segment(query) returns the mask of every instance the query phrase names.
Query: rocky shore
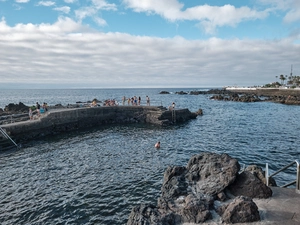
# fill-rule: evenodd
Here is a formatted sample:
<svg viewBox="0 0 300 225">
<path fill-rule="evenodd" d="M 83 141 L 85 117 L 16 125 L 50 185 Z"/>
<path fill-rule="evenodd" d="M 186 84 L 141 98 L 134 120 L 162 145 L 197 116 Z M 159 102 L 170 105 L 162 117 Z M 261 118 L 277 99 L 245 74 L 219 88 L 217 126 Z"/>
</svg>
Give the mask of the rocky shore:
<svg viewBox="0 0 300 225">
<path fill-rule="evenodd" d="M 210 99 L 214 100 L 225 101 L 249 102 L 271 102 L 292 105 L 300 105 L 300 90 L 288 89 L 282 89 L 260 88 L 262 89 L 250 90 L 246 90 L 248 89 L 242 90 L 239 89 L 235 90 L 217 89 L 213 89 L 206 91 L 193 91 L 187 92 L 181 91 L 175 92 L 175 94 L 184 95 L 210 95 Z M 161 91 L 160 94 L 170 94 L 169 92 L 165 91 Z"/>
<path fill-rule="evenodd" d="M 268 198 L 272 196 L 272 189 L 265 185 L 265 178 L 262 169 L 254 165 L 247 167 L 244 171 L 240 171 L 240 165 L 237 160 L 226 154 L 202 153 L 194 156 L 193 155 L 186 166 L 171 166 L 167 168 L 164 174 L 163 183 L 161 189 L 161 194 L 157 201 L 157 205 L 143 204 L 134 207 L 130 213 L 127 225 L 145 225 L 143 224 L 160 225 L 197 224 L 212 221 L 216 224 L 227 223 L 242 223 L 258 221 L 261 219 L 257 205 L 254 203 L 253 198 Z M 276 182 L 272 179 L 271 184 L 276 186 Z"/>
</svg>

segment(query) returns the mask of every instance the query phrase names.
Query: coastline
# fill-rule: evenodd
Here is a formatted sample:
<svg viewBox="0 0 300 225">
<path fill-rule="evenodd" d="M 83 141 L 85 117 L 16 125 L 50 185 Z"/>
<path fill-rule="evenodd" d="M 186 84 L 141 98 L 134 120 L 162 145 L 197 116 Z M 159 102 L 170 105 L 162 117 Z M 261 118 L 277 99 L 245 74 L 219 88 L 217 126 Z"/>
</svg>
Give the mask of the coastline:
<svg viewBox="0 0 300 225">
<path fill-rule="evenodd" d="M 243 93 L 252 93 L 257 95 L 268 96 L 286 96 L 293 95 L 300 96 L 300 88 L 290 89 L 292 88 L 252 88 L 234 87 L 225 87 L 227 88 L 223 88 L 227 91 Z"/>
</svg>

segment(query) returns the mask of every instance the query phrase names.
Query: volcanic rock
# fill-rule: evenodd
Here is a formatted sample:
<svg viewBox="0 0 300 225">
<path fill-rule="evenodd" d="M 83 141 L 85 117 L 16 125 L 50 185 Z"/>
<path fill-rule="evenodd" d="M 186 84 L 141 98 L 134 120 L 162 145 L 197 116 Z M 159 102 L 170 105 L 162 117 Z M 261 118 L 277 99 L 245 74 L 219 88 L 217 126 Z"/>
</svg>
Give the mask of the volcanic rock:
<svg viewBox="0 0 300 225">
<path fill-rule="evenodd" d="M 230 203 L 226 206 L 225 205 L 225 210 L 223 210 L 222 217 L 223 222 L 228 223 L 241 223 L 259 221 L 260 219 L 258 208 L 251 198 L 243 196 L 238 196 L 240 197 L 237 197 Z"/>
<path fill-rule="evenodd" d="M 238 196 L 242 195 L 245 196 L 253 198 L 268 198 L 272 196 L 272 190 L 268 187 L 259 179 L 254 175 L 247 171 L 245 171 L 238 175 L 238 176 L 234 183 L 229 186 L 228 188 L 233 195 Z"/>
<path fill-rule="evenodd" d="M 19 104 L 10 103 L 9 105 L 5 106 L 4 111 L 11 114 L 16 113 L 23 113 L 28 112 L 29 108 L 29 107 L 25 105 L 21 102 L 19 102 Z"/>
<path fill-rule="evenodd" d="M 162 91 L 158 94 L 170 94 L 170 92 L 166 91 Z"/>
<path fill-rule="evenodd" d="M 256 165 L 249 165 L 245 170 L 245 171 L 249 171 L 250 172 L 259 179 L 265 184 L 266 184 L 265 172 L 261 168 Z M 275 179 L 273 177 L 269 177 L 269 186 L 277 186 Z"/>
</svg>

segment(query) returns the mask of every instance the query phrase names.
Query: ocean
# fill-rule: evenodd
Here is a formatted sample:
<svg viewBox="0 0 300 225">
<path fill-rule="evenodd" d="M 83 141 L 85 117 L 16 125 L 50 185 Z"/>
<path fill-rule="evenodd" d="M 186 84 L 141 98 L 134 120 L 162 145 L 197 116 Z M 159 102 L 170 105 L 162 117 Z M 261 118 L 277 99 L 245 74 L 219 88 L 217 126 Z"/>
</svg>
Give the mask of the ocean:
<svg viewBox="0 0 300 225">
<path fill-rule="evenodd" d="M 177 108 L 187 108 L 192 112 L 202 109 L 203 115 L 185 123 L 164 127 L 143 124 L 102 126 L 68 133 L 23 143 L 21 149 L 12 151 L 0 152 L 0 221 L 1 225 L 22 224 L 93 224 L 122 225 L 126 223 L 132 208 L 142 203 L 151 203 L 156 205 L 163 179 L 164 172 L 168 166 L 186 166 L 191 156 L 203 152 L 226 153 L 237 159 L 242 167 L 254 164 L 264 168 L 267 162 L 271 173 L 299 158 L 300 134 L 300 106 L 294 106 L 265 102 L 250 103 L 215 101 L 209 99 L 210 95 L 177 95 L 176 91 L 187 91 L 208 90 L 203 88 L 176 88 L 154 89 L 63 89 L 0 90 L 0 109 L 9 104 L 21 102 L 29 106 L 45 102 L 51 105 L 60 104 L 64 105 L 90 101 L 95 98 L 99 100 L 114 99 L 121 103 L 122 97 L 142 96 L 142 104 L 146 105 L 146 95 L 150 97 L 151 105 L 162 105 L 168 108 L 174 101 Z M 278 185 L 282 185 L 295 179 L 295 169 L 291 168 L 274 177 Z M 157 141 L 161 141 L 161 148 L 157 150 L 154 145 Z M 158 94 L 166 90 L 171 94 Z"/>
</svg>

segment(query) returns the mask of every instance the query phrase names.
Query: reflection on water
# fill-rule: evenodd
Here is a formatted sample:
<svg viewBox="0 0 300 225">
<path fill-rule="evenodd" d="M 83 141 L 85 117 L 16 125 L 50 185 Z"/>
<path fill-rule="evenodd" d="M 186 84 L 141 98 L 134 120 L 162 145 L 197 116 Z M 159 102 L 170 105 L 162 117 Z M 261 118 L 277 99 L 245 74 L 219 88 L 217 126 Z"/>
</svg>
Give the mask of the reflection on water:
<svg viewBox="0 0 300 225">
<path fill-rule="evenodd" d="M 155 204 L 159 195 L 165 169 L 170 165 L 186 165 L 192 155 L 207 151 L 219 153 L 227 153 L 233 157 L 238 159 L 241 164 L 256 164 L 263 167 L 267 161 L 270 165 L 271 172 L 294 160 L 299 158 L 299 136 L 300 126 L 297 120 L 300 115 L 299 107 L 282 105 L 270 103 L 253 103 L 221 102 L 208 100 L 208 96 L 170 95 L 158 95 L 158 90 L 127 90 L 127 96 L 148 94 L 153 98 L 162 101 L 165 106 L 170 102 L 176 101 L 176 106 L 187 107 L 193 112 L 202 107 L 204 115 L 187 123 L 165 128 L 146 125 L 112 126 L 99 127 L 92 130 L 84 130 L 54 137 L 47 138 L 29 143 L 25 143 L 25 147 L 18 151 L 5 152 L 0 154 L 1 183 L 0 192 L 0 224 L 126 224 L 131 208 L 142 202 Z M 275 178 L 277 183 L 281 184 L 292 179 L 295 173 L 294 169 L 288 169 L 285 174 Z M 72 100 L 93 99 L 96 95 L 86 94 L 83 89 Z M 123 96 L 123 91 L 101 91 L 103 98 L 110 96 Z M 158 150 L 153 146 L 159 140 L 162 147 Z"/>
</svg>

